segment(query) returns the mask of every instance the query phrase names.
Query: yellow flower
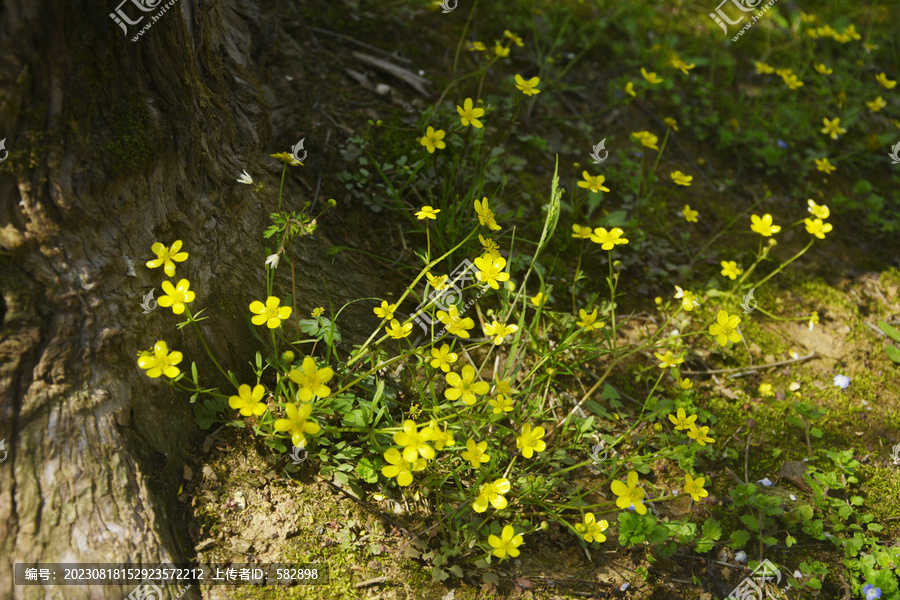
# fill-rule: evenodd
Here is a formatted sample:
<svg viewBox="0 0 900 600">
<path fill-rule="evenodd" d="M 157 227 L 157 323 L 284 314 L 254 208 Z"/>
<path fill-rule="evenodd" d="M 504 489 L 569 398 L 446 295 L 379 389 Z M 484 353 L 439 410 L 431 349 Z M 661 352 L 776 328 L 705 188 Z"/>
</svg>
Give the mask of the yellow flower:
<svg viewBox="0 0 900 600">
<path fill-rule="evenodd" d="M 764 63 L 757 61 L 753 64 L 755 64 L 756 74 L 771 74 L 775 72 L 774 68 Z"/>
<path fill-rule="evenodd" d="M 598 315 L 598 310 L 596 307 L 589 315 L 585 309 L 579 309 L 580 320 L 575 323 L 580 327 L 584 327 L 585 331 L 590 331 L 603 328 L 605 325 L 602 321 L 598 323 L 596 322 Z"/>
<path fill-rule="evenodd" d="M 539 426 L 532 429 L 531 424 L 523 424 L 521 431 L 521 435 L 516 438 L 516 447 L 521 450 L 524 458 L 532 458 L 534 452 L 543 452 L 546 448 L 546 443 L 541 439 L 545 435 L 545 431 L 543 427 Z"/>
<path fill-rule="evenodd" d="M 293 402 L 285 404 L 286 418 L 274 421 L 274 430 L 281 432 L 290 432 L 292 445 L 302 448 L 306 447 L 306 441 L 305 434 L 315 434 L 320 431 L 320 427 L 317 423 L 307 420 L 311 413 L 313 408 L 311 404 L 305 404 L 298 408 Z"/>
<path fill-rule="evenodd" d="M 440 212 L 440 209 L 435 209 L 427 204 L 414 214 L 420 220 L 429 219 L 436 220 L 436 215 Z"/>
<path fill-rule="evenodd" d="M 595 176 L 590 176 L 587 171 L 583 171 L 583 175 L 584 181 L 580 181 L 577 183 L 578 187 L 590 189 L 594 193 L 601 191 L 609 192 L 610 190 L 602 185 L 605 181 L 605 176 L 601 175 Z"/>
<path fill-rule="evenodd" d="M 469 461 L 471 464 L 473 469 L 480 469 L 481 464 L 489 462 L 490 456 L 484 453 L 487 448 L 487 442 L 483 441 L 476 444 L 473 439 L 468 439 L 466 443 L 466 450 L 462 452 L 462 458 Z"/>
<path fill-rule="evenodd" d="M 256 315 L 251 318 L 251 322 L 255 325 L 261 325 L 265 323 L 269 329 L 275 329 L 281 326 L 281 322 L 289 318 L 292 311 L 291 307 L 280 307 L 280 301 L 277 297 L 269 296 L 264 304 L 259 301 L 252 302 L 249 306 L 249 310 Z"/>
<path fill-rule="evenodd" d="M 582 226 L 577 224 L 573 224 L 572 227 L 573 232 L 571 237 L 578 239 L 590 239 L 592 232 L 592 228 L 588 226 Z M 584 182 L 579 182 L 580 184 Z"/>
<path fill-rule="evenodd" d="M 485 238 L 479 234 L 479 240 L 486 253 L 495 258 L 500 256 L 499 251 L 499 246 L 493 239 L 489 238 Z"/>
<path fill-rule="evenodd" d="M 485 512 L 489 504 L 493 506 L 496 510 L 501 510 L 507 507 L 508 503 L 504 495 L 510 491 L 511 487 L 510 482 L 505 478 L 500 478 L 491 483 L 482 484 L 479 494 L 473 504 L 473 510 L 480 513 Z"/>
<path fill-rule="evenodd" d="M 644 79 L 650 83 L 655 85 L 661 83 L 664 79 L 659 78 L 655 72 L 648 72 L 645 68 L 641 67 L 641 73 Z"/>
<path fill-rule="evenodd" d="M 836 167 L 830 163 L 827 157 L 822 159 L 815 159 L 814 158 L 817 170 L 829 174 L 837 169 Z"/>
<path fill-rule="evenodd" d="M 672 179 L 677 185 L 686 186 L 684 187 L 690 186 L 693 178 L 694 177 L 683 174 L 681 171 L 676 171 L 669 173 Z"/>
<path fill-rule="evenodd" d="M 461 107 L 457 105 L 457 111 L 461 118 L 462 125 L 466 126 L 470 125 L 476 128 L 482 128 L 483 124 L 478 119 L 485 114 L 485 110 L 481 108 L 474 108 L 472 98 L 468 98 L 464 101 L 464 105 Z"/>
<path fill-rule="evenodd" d="M 826 25 L 816 29 L 816 33 L 821 37 L 832 37 L 838 33 L 830 26 Z"/>
<path fill-rule="evenodd" d="M 195 293 L 189 290 L 190 285 L 188 279 L 180 279 L 175 287 L 170 281 L 163 281 L 161 286 L 166 295 L 162 296 L 158 299 L 159 306 L 172 308 L 174 314 L 182 314 L 185 310 L 185 305 L 191 302 L 195 299 Z"/>
<path fill-rule="evenodd" d="M 814 328 L 814 325 L 819 323 L 819 316 L 817 311 L 814 311 L 812 314 L 808 323 L 808 327 L 811 332 Z"/>
<path fill-rule="evenodd" d="M 783 80 L 788 87 L 792 90 L 795 90 L 804 85 L 804 82 L 800 81 L 796 74 L 790 74 L 783 76 Z"/>
<path fill-rule="evenodd" d="M 520 535 L 515 535 L 515 531 L 512 526 L 508 525 L 503 528 L 500 538 L 494 535 L 489 535 L 488 542 L 493 549 L 492 555 L 502 559 L 507 556 L 515 558 L 521 553 L 517 548 L 523 543 L 523 537 Z"/>
<path fill-rule="evenodd" d="M 543 292 L 538 292 L 538 294 L 530 298 L 530 300 L 534 306 L 540 306 L 544 301 L 544 296 Z"/>
<path fill-rule="evenodd" d="M 488 49 L 487 48 L 483 43 L 479 41 L 474 41 L 476 42 L 471 42 L 469 48 L 470 51 L 485 51 Z"/>
<path fill-rule="evenodd" d="M 526 81 L 520 74 L 515 75 L 516 86 L 524 95 L 531 96 L 538 94 L 541 90 L 537 89 L 536 85 L 539 85 L 540 81 L 539 77 L 533 77 Z"/>
<path fill-rule="evenodd" d="M 315 360 L 308 356 L 303 359 L 300 369 L 292 369 L 289 373 L 289 378 L 300 387 L 297 396 L 299 400 L 306 401 L 311 400 L 314 395 L 323 398 L 328 397 L 331 393 L 330 388 L 325 385 L 333 377 L 334 373 L 333 369 L 329 367 L 325 367 L 318 369 Z"/>
<path fill-rule="evenodd" d="M 446 327 L 448 333 L 463 338 L 470 338 L 468 331 L 474 327 L 474 321 L 468 317 L 461 319 L 456 305 L 449 306 L 449 312 L 438 311 L 436 316 Z"/>
<path fill-rule="evenodd" d="M 883 72 L 876 76 L 876 80 L 884 87 L 887 89 L 892 89 L 896 86 L 897 82 L 888 79 L 885 73 Z"/>
<path fill-rule="evenodd" d="M 888 105 L 881 96 L 877 96 L 874 100 L 866 102 L 867 106 L 874 112 L 880 112 L 882 108 L 886 107 Z"/>
<path fill-rule="evenodd" d="M 504 30 L 504 37 L 509 39 L 519 47 L 523 47 L 523 43 L 522 38 L 516 35 L 508 30 Z"/>
<path fill-rule="evenodd" d="M 695 223 L 698 222 L 698 218 L 699 212 L 694 210 L 687 204 L 686 204 L 682 210 L 682 213 L 686 221 Z"/>
<path fill-rule="evenodd" d="M 499 57 L 507 57 L 510 52 L 510 48 L 505 47 L 498 43 L 495 43 L 494 50 L 495 55 Z"/>
<path fill-rule="evenodd" d="M 718 343 L 722 346 L 726 346 L 728 341 L 736 343 L 741 340 L 741 334 L 736 330 L 741 321 L 739 315 L 728 315 L 727 311 L 722 310 L 718 313 L 716 323 L 709 326 L 709 333 L 716 337 Z"/>
<path fill-rule="evenodd" d="M 513 409 L 513 400 L 507 396 L 501 394 L 489 400 L 489 404 L 493 407 L 493 414 L 499 414 L 502 412 L 511 412 Z"/>
<path fill-rule="evenodd" d="M 448 344 L 444 344 L 440 349 L 434 348 L 431 349 L 431 354 L 433 358 L 430 363 L 433 368 L 439 368 L 446 373 L 450 371 L 450 365 L 456 362 L 458 358 L 457 354 L 451 351 Z"/>
<path fill-rule="evenodd" d="M 688 312 L 700 306 L 700 302 L 695 293 L 683 289 L 676 285 L 676 293 L 674 298 L 678 299 L 682 299 L 682 306 L 684 310 Z"/>
<path fill-rule="evenodd" d="M 496 222 L 494 214 L 489 207 L 489 201 L 487 197 L 484 197 L 482 201 L 476 200 L 474 202 L 474 207 L 480 223 L 483 226 L 487 226 L 492 230 L 498 231 L 502 229 Z"/>
<path fill-rule="evenodd" d="M 807 217 L 804 221 L 806 231 L 819 239 L 824 239 L 826 234 L 834 229 L 830 223 L 824 223 L 821 219 L 817 218 L 813 220 L 808 218 Z"/>
<path fill-rule="evenodd" d="M 611 484 L 611 491 L 618 497 L 616 503 L 619 508 L 624 510 L 629 508 L 633 505 L 636 512 L 641 515 L 646 514 L 647 510 L 643 502 L 645 491 L 641 488 L 637 487 L 638 481 L 638 473 L 630 470 L 626 478 L 627 484 L 615 479 Z"/>
<path fill-rule="evenodd" d="M 606 537 L 601 533 L 608 528 L 608 523 L 606 520 L 596 521 L 595 515 L 589 512 L 585 514 L 582 524 L 576 524 L 575 529 L 583 535 L 583 539 L 590 543 L 595 541 L 599 543 L 606 541 Z"/>
<path fill-rule="evenodd" d="M 432 420 L 427 428 L 423 428 L 422 433 L 425 434 L 427 430 L 435 449 L 439 451 L 443 450 L 447 446 L 452 446 L 456 443 L 452 432 L 441 429 L 436 421 Z"/>
<path fill-rule="evenodd" d="M 644 146 L 653 150 L 660 150 L 657 146 L 658 138 L 656 135 L 654 135 L 647 131 L 641 131 L 630 134 L 631 136 L 639 140 Z"/>
<path fill-rule="evenodd" d="M 801 21 L 802 23 L 807 24 L 814 23 L 818 21 L 818 16 L 811 14 L 807 14 L 801 11 L 800 13 Z"/>
<path fill-rule="evenodd" d="M 722 270 L 720 274 L 732 280 L 734 280 L 742 273 L 742 269 L 738 268 L 736 261 L 721 261 Z"/>
<path fill-rule="evenodd" d="M 429 284 L 434 290 L 439 291 L 446 287 L 446 283 L 449 275 L 445 275 L 433 276 L 429 271 L 426 275 Z"/>
<path fill-rule="evenodd" d="M 246 416 L 254 415 L 258 416 L 263 414 L 266 410 L 266 405 L 261 401 L 265 392 L 265 388 L 261 385 L 257 385 L 251 390 L 249 385 L 243 384 L 239 386 L 238 395 L 229 397 L 229 406 L 233 409 L 239 410 L 241 415 Z"/>
<path fill-rule="evenodd" d="M 671 351 L 667 351 L 664 355 L 657 352 L 654 353 L 654 355 L 657 359 L 661 361 L 658 366 L 663 369 L 669 368 L 673 368 L 683 362 L 683 358 L 675 357 Z"/>
<path fill-rule="evenodd" d="M 487 337 L 494 337 L 494 345 L 501 345 L 506 337 L 513 334 L 517 331 L 517 325 L 508 325 L 500 323 L 495 320 L 490 325 L 486 324 L 484 326 L 484 331 Z"/>
<path fill-rule="evenodd" d="M 826 118 L 823 118 L 824 127 L 821 131 L 821 133 L 828 135 L 833 139 L 838 139 L 839 136 L 846 133 L 846 129 L 840 128 L 840 118 L 835 118 L 830 121 Z"/>
<path fill-rule="evenodd" d="M 287 165 L 294 166 L 303 166 L 302 162 L 294 158 L 292 154 L 285 152 L 281 152 L 283 153 L 271 154 L 270 153 L 270 157 L 272 157 Z"/>
<path fill-rule="evenodd" d="M 677 409 L 676 416 L 668 415 L 669 420 L 675 425 L 676 430 L 685 430 L 694 427 L 694 422 L 697 418 L 697 415 L 686 416 L 686 411 L 682 408 Z"/>
<path fill-rule="evenodd" d="M 823 219 L 827 219 L 830 214 L 829 208 L 825 205 L 819 205 L 812 200 L 813 199 L 808 199 L 808 211 L 812 214 L 818 218 Z"/>
<path fill-rule="evenodd" d="M 385 328 L 386 333 L 393 339 L 400 339 L 410 336 L 413 325 L 412 323 L 408 323 L 401 325 L 397 319 L 391 319 L 390 326 Z"/>
<path fill-rule="evenodd" d="M 499 289 L 499 282 L 506 282 L 510 277 L 510 273 L 503 271 L 506 265 L 506 261 L 502 256 L 493 257 L 490 255 L 486 254 L 475 259 L 474 264 L 477 269 L 476 276 L 477 280 L 483 283 L 487 283 L 492 289 Z"/>
<path fill-rule="evenodd" d="M 703 446 L 709 443 L 715 443 L 714 439 L 707 436 L 710 428 L 707 426 L 698 428 L 693 426 L 688 432 L 687 436 L 697 441 L 699 445 Z"/>
<path fill-rule="evenodd" d="M 473 405 L 476 401 L 476 395 L 484 395 L 489 392 L 490 386 L 487 382 L 481 381 L 475 381 L 476 373 L 474 368 L 470 365 L 465 365 L 461 371 L 461 376 L 453 371 L 446 374 L 446 381 L 449 387 L 445 390 L 444 394 L 447 399 L 453 401 L 461 398 L 466 405 Z"/>
<path fill-rule="evenodd" d="M 689 64 L 687 63 L 679 57 L 674 57 L 669 61 L 670 66 L 677 69 L 681 71 L 687 75 L 689 70 L 695 67 L 694 63 Z"/>
<path fill-rule="evenodd" d="M 174 277 L 176 267 L 173 261 L 182 262 L 188 258 L 188 253 L 184 252 L 179 252 L 182 246 L 182 240 L 176 240 L 169 248 L 158 241 L 151 246 L 151 251 L 157 255 L 157 258 L 146 262 L 147 268 L 157 268 L 164 265 L 164 272 L 169 277 Z"/>
<path fill-rule="evenodd" d="M 765 237 L 770 237 L 771 235 L 780 231 L 781 227 L 773 224 L 773 219 L 770 214 L 766 214 L 761 218 L 755 214 L 751 216 L 751 229 L 755 232 Z"/>
<path fill-rule="evenodd" d="M 705 478 L 701 477 L 694 479 L 691 475 L 686 473 L 685 476 L 685 484 L 684 491 L 692 497 L 694 501 L 699 502 L 704 497 L 709 496 L 708 491 L 704 489 Z"/>
<path fill-rule="evenodd" d="M 870 53 L 877 49 L 878 49 L 878 45 L 875 44 L 865 43 L 864 42 L 863 46 L 866 53 Z"/>
<path fill-rule="evenodd" d="M 629 81 L 626 84 L 625 88 L 625 92 L 631 96 L 636 98 L 636 93 L 634 90 L 634 86 L 633 82 Z"/>
<path fill-rule="evenodd" d="M 829 75 L 834 71 L 822 63 L 819 63 L 814 65 L 815 70 L 820 74 Z"/>
<path fill-rule="evenodd" d="M 599 227 L 601 228 L 595 228 L 590 238 L 592 242 L 600 244 L 603 250 L 610 250 L 616 245 L 628 244 L 628 239 L 621 237 L 624 233 L 621 228 L 614 228 L 608 232 L 605 228 Z"/>
<path fill-rule="evenodd" d="M 152 353 L 149 351 L 144 351 L 139 354 L 138 364 L 140 368 L 147 370 L 147 376 L 151 378 L 157 378 L 164 374 L 169 378 L 176 378 L 180 373 L 180 369 L 175 366 L 183 360 L 183 356 L 181 352 L 175 351 L 169 353 L 166 341 L 159 341 L 153 346 Z"/>
<path fill-rule="evenodd" d="M 758 392 L 763 396 L 774 396 L 775 394 L 772 387 L 771 383 L 761 383 L 758 388 Z"/>
<path fill-rule="evenodd" d="M 396 304 L 390 304 L 386 301 L 382 301 L 381 306 L 373 308 L 373 311 L 379 318 L 388 320 L 393 319 L 393 313 L 397 308 Z"/>
<path fill-rule="evenodd" d="M 316 318 L 322 315 L 325 311 L 324 307 L 317 307 L 311 312 L 311 316 L 315 318 Z"/>
<path fill-rule="evenodd" d="M 681 389 L 685 390 L 689 390 L 693 388 L 693 382 L 689 378 L 686 378 L 682 379 L 679 385 L 680 385 Z"/>
<path fill-rule="evenodd" d="M 427 462 L 424 458 L 420 458 L 412 462 L 405 460 L 397 448 L 391 447 L 384 454 L 385 460 L 390 464 L 382 468 L 382 474 L 386 477 L 391 478 L 396 477 L 398 485 L 403 487 L 408 486 L 412 483 L 413 479 L 412 472 L 425 469 Z"/>
<path fill-rule="evenodd" d="M 435 149 L 442 149 L 446 147 L 446 145 L 443 139 L 445 135 L 445 130 L 435 130 L 430 125 L 427 129 L 426 134 L 419 140 L 421 145 L 425 146 L 427 151 L 430 153 L 434 153 Z"/>
<path fill-rule="evenodd" d="M 677 122 L 675 119 L 668 117 L 664 118 L 664 122 L 667 127 L 672 129 L 677 132 L 678 131 Z"/>
<path fill-rule="evenodd" d="M 417 419 L 420 414 L 421 414 L 421 410 L 419 404 L 412 404 L 408 412 L 407 413 L 410 419 Z"/>
<path fill-rule="evenodd" d="M 398 432 L 393 435 L 394 442 L 403 448 L 403 458 L 410 463 L 420 457 L 426 459 L 433 459 L 435 455 L 435 450 L 427 444 L 433 438 L 433 429 L 427 426 L 423 427 L 421 431 L 418 431 L 416 422 L 409 420 L 405 420 L 402 425 L 402 431 Z"/>
</svg>

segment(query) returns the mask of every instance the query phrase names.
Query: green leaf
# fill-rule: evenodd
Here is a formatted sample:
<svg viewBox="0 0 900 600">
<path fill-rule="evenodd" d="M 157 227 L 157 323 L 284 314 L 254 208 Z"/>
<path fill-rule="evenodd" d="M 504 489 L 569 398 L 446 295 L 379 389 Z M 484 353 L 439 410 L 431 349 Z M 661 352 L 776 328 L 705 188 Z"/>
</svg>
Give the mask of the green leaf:
<svg viewBox="0 0 900 600">
<path fill-rule="evenodd" d="M 751 530 L 759 530 L 759 522 L 755 516 L 751 515 L 743 515 L 740 517 L 740 521 Z"/>
<path fill-rule="evenodd" d="M 432 571 L 433 582 L 441 582 L 445 580 L 449 577 L 449 574 L 445 571 L 438 567 L 434 567 Z"/>
<path fill-rule="evenodd" d="M 822 585 L 818 578 L 812 577 L 806 583 L 808 586 L 814 589 L 821 589 Z"/>
<path fill-rule="evenodd" d="M 706 538 L 701 538 L 697 543 L 695 547 L 695 552 L 700 553 L 705 553 L 711 550 L 715 546 L 715 542 L 713 540 Z"/>
<path fill-rule="evenodd" d="M 738 530 L 731 533 L 730 538 L 732 541 L 732 548 L 742 548 L 750 541 L 751 535 L 748 531 L 744 530 Z"/>
<path fill-rule="evenodd" d="M 797 542 L 796 538 L 788 534 L 785 541 L 787 547 L 789 548 Z"/>
<path fill-rule="evenodd" d="M 885 350 L 889 358 L 894 362 L 900 365 L 900 350 L 896 346 L 890 345 L 886 345 Z"/>
<path fill-rule="evenodd" d="M 721 524 L 716 519 L 707 519 L 702 526 L 702 531 L 704 536 L 713 540 L 719 540 L 722 534 Z"/>
<path fill-rule="evenodd" d="M 896 342 L 900 342 L 900 331 L 886 322 L 884 321 L 879 321 L 878 324 L 879 328 L 889 337 Z"/>
<path fill-rule="evenodd" d="M 372 462 L 367 458 L 362 458 L 356 466 L 356 472 L 360 477 L 362 479 L 368 483 L 373 484 L 378 482 L 378 472 Z"/>
</svg>

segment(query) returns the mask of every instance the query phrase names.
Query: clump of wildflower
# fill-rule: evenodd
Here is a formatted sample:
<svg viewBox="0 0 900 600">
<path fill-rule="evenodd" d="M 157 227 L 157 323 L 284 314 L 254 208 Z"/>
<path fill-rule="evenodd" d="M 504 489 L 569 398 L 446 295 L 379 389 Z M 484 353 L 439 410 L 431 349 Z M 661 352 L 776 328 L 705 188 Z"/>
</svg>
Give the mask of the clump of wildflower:
<svg viewBox="0 0 900 600">
<path fill-rule="evenodd" d="M 510 491 L 511 485 L 509 481 L 505 478 L 500 478 L 491 483 L 486 483 L 481 486 L 478 497 L 473 503 L 473 510 L 480 513 L 485 512 L 489 504 L 498 510 L 505 509 L 508 503 L 504 495 Z"/>
</svg>

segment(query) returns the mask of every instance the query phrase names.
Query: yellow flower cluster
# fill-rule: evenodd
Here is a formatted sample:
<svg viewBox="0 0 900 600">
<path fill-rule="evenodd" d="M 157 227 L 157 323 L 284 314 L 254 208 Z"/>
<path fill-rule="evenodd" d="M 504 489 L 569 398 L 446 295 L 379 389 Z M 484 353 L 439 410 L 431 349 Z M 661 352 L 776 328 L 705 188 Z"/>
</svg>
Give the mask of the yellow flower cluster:
<svg viewBox="0 0 900 600">
<path fill-rule="evenodd" d="M 687 430 L 687 436 L 696 441 L 699 445 L 703 446 L 709 443 L 713 443 L 716 441 L 707 435 L 710 428 L 707 426 L 697 427 L 695 423 L 698 415 L 693 415 L 687 416 L 684 408 L 679 408 L 675 415 L 668 415 L 669 419 L 678 431 Z"/>
</svg>

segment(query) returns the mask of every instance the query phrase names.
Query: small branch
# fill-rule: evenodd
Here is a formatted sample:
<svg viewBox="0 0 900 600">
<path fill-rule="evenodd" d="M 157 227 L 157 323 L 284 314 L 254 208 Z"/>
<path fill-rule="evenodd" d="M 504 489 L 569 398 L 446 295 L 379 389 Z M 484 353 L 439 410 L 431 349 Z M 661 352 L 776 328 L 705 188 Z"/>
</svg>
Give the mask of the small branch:
<svg viewBox="0 0 900 600">
<path fill-rule="evenodd" d="M 816 352 L 814 351 L 807 356 L 761 365 L 750 367 L 744 367 L 728 369 L 723 369 L 700 371 L 693 371 L 683 370 L 682 373 L 692 375 L 703 375 L 729 373 L 737 373 L 731 377 L 739 377 L 759 370 L 800 362 L 804 361 L 816 356 Z"/>
</svg>

